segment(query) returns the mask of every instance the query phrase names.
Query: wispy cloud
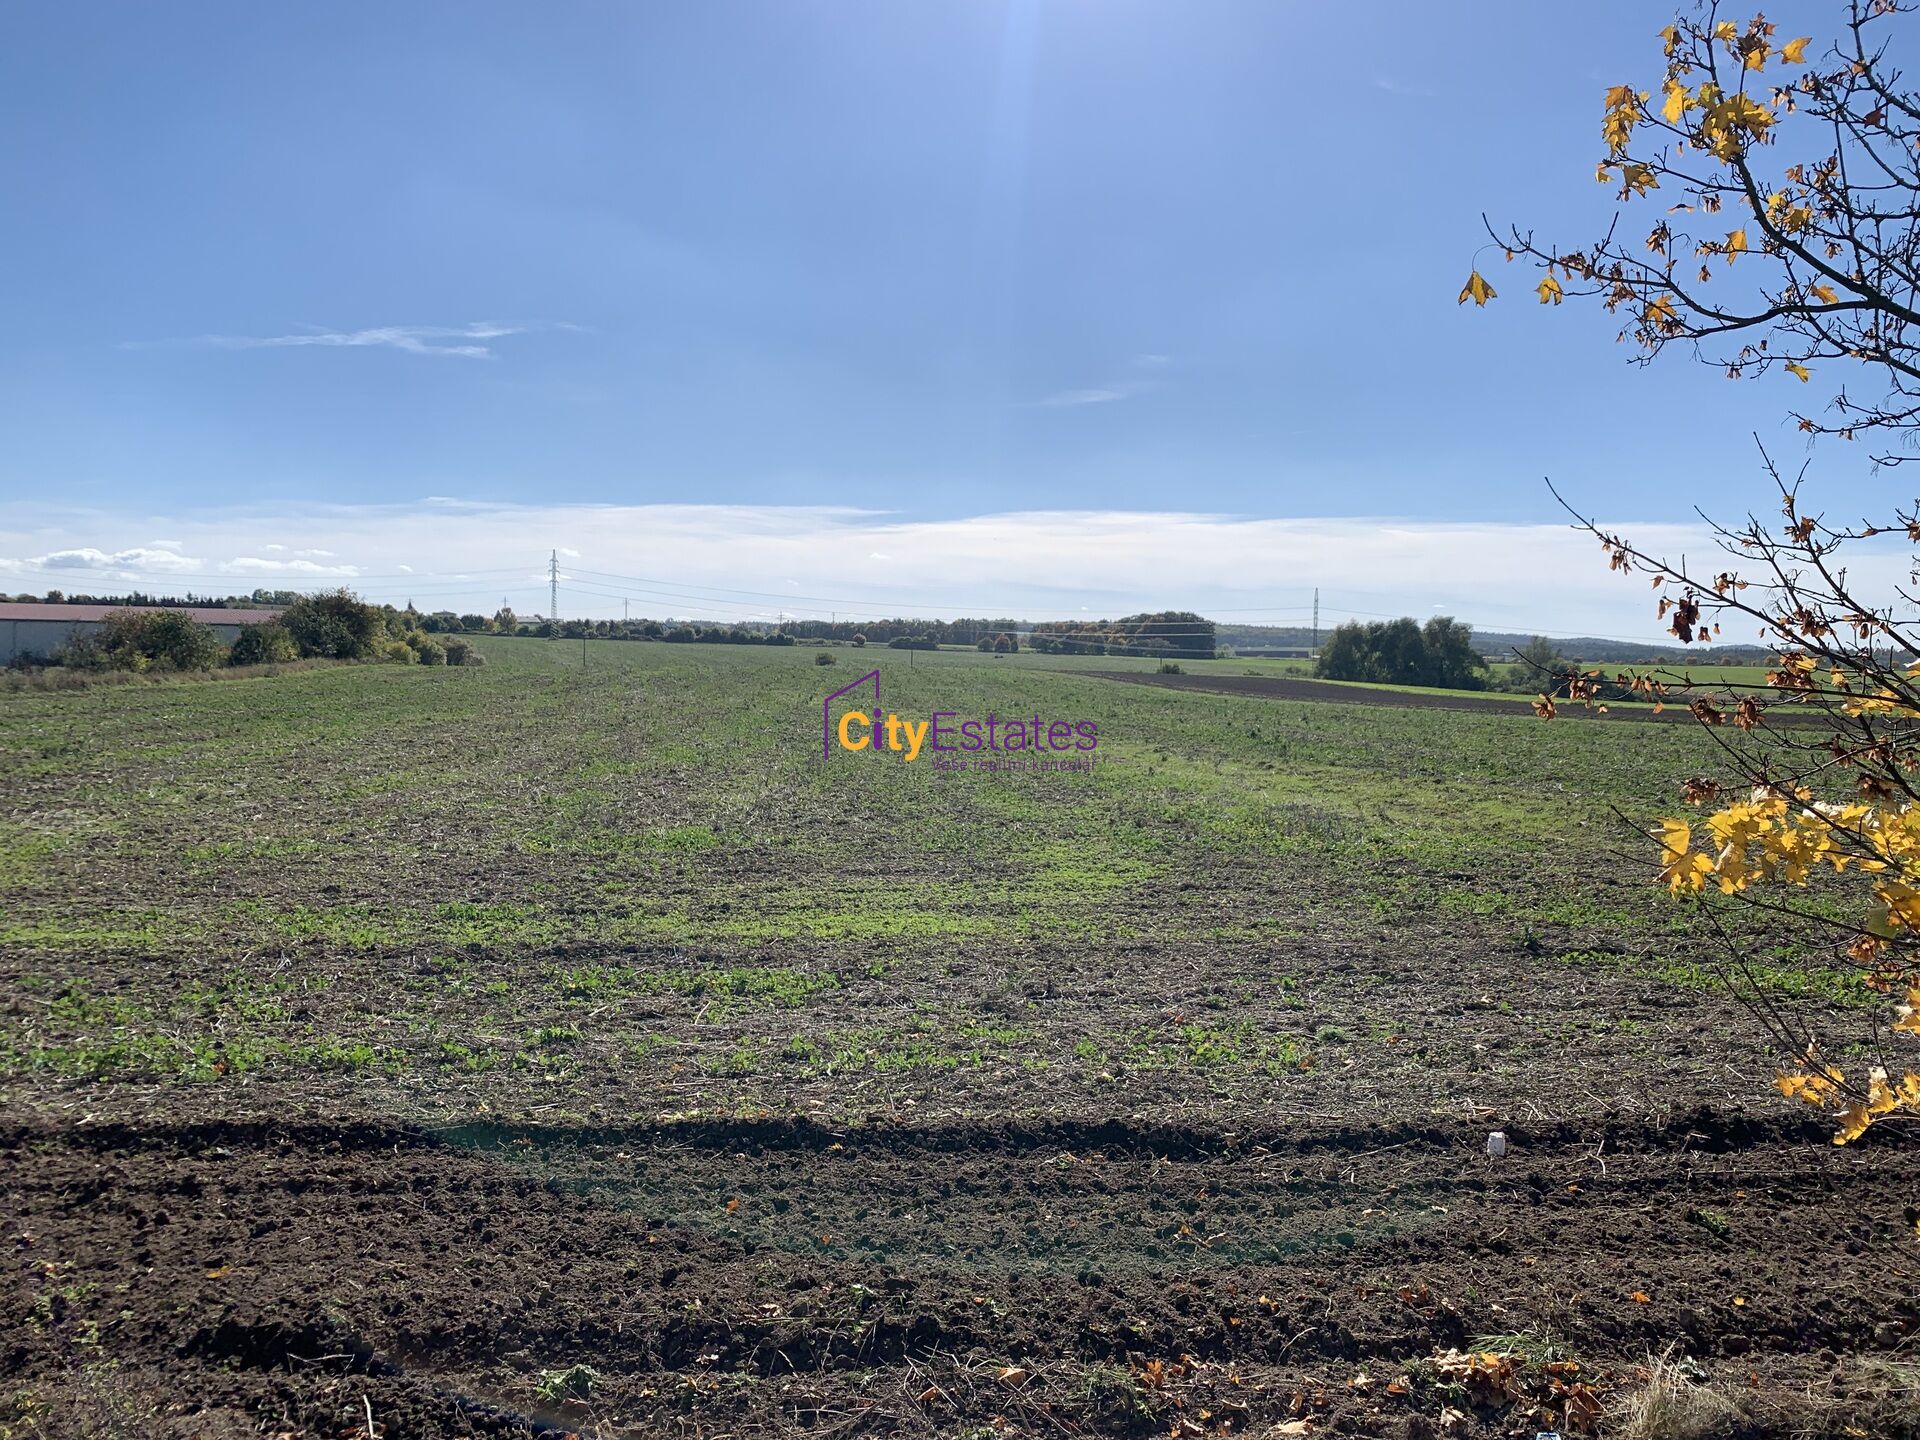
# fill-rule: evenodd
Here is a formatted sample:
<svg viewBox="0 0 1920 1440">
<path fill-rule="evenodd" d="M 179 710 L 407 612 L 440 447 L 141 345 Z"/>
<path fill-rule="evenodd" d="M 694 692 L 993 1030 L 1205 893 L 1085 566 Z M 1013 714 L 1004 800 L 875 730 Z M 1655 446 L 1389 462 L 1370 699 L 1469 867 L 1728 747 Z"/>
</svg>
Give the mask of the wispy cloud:
<svg viewBox="0 0 1920 1440">
<path fill-rule="evenodd" d="M 232 335 L 208 335 L 182 340 L 155 342 L 126 342 L 125 348 L 141 348 L 150 343 L 198 345 L 223 349 L 270 349 L 304 347 L 363 349 L 389 349 L 417 355 L 483 360 L 498 358 L 498 350 L 488 342 L 541 329 L 579 330 L 575 325 L 512 325 L 489 322 L 476 322 L 458 326 L 407 325 L 371 327 L 357 330 L 308 329 L 288 334 L 260 336 Z"/>
<path fill-rule="evenodd" d="M 1105 404 L 1121 400 L 1138 392 L 1141 387 L 1117 385 L 1076 389 L 1059 392 L 1035 402 L 1038 406 L 1052 408 Z"/>
<path fill-rule="evenodd" d="M 1112 380 L 1097 385 L 1059 391 L 1032 403 L 1041 408 L 1066 408 L 1107 404 L 1127 399 L 1157 388 L 1159 381 L 1135 374 L 1131 377 Z M 1165 354 L 1142 352 L 1131 356 L 1127 368 L 1136 371 L 1159 372 L 1171 364 L 1171 357 Z"/>
<path fill-rule="evenodd" d="M 226 562 L 220 567 L 221 571 L 252 575 L 318 579 L 327 578 L 343 579 L 358 576 L 358 568 L 352 565 L 323 565 L 307 559 L 268 559 L 252 556 L 238 556 Z"/>
<path fill-rule="evenodd" d="M 18 558 L 0 558 L 0 573 L 85 576 L 102 581 L 131 582 L 174 576 L 196 577 L 205 575 L 275 577 L 298 580 L 350 579 L 360 574 L 353 565 L 320 565 L 309 559 L 269 559 L 243 553 L 221 561 L 180 553 L 178 547 L 153 545 L 107 551 L 89 546 L 58 549 Z M 263 551 L 285 550 L 282 545 L 265 545 Z M 329 555 L 329 551 L 301 551 L 305 555 Z"/>
<path fill-rule="evenodd" d="M 475 359 L 495 358 L 494 348 L 481 342 L 521 333 L 522 327 L 477 323 L 459 327 L 413 326 L 385 326 L 352 331 L 320 331 L 268 337 L 210 336 L 204 342 L 221 347 L 242 349 L 311 346 L 350 348 L 390 348 L 413 354 Z"/>
</svg>

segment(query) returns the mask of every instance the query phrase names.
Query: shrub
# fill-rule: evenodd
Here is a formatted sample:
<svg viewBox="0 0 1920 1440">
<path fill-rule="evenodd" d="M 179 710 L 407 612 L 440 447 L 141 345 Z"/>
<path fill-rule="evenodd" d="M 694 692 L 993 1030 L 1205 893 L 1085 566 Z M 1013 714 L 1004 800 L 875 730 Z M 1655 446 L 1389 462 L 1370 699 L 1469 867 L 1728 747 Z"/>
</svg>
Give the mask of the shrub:
<svg viewBox="0 0 1920 1440">
<path fill-rule="evenodd" d="M 101 671 L 111 668 L 112 662 L 99 634 L 80 632 L 72 635 L 67 641 L 52 652 L 50 659 L 54 665 L 78 671 Z"/>
<path fill-rule="evenodd" d="M 765 644 L 775 646 L 792 646 L 795 642 L 794 638 L 789 632 L 777 631 L 766 637 Z"/>
<path fill-rule="evenodd" d="M 862 633 L 856 633 L 852 638 L 851 643 L 856 648 L 863 648 L 867 643 L 867 637 Z"/>
<path fill-rule="evenodd" d="M 383 627 L 379 610 L 343 589 L 299 598 L 282 613 L 280 622 L 292 636 L 302 656 L 349 659 L 369 657 L 375 653 Z"/>
<path fill-rule="evenodd" d="M 446 665 L 446 654 L 443 646 L 428 633 L 418 628 L 410 628 L 404 632 L 401 638 L 412 651 L 418 663 L 426 665 Z"/>
<path fill-rule="evenodd" d="M 465 666 L 474 661 L 476 653 L 470 641 L 459 638 L 449 638 L 444 644 L 446 663 L 451 666 Z"/>
<path fill-rule="evenodd" d="M 814 663 L 818 666 L 830 666 L 836 663 L 836 657 L 829 652 L 821 651 L 814 656 Z"/>
<path fill-rule="evenodd" d="M 417 657 L 414 649 L 403 640 L 392 640 L 384 644 L 381 654 L 387 661 L 404 664 L 414 663 Z"/>
<path fill-rule="evenodd" d="M 207 670 L 217 665 L 223 656 L 222 645 L 213 629 L 181 611 L 165 610 L 146 614 L 140 629 L 140 641 L 145 651 L 156 663 L 180 670 Z"/>
<path fill-rule="evenodd" d="M 143 671 L 154 668 L 188 671 L 212 669 L 222 659 L 222 648 L 214 631 L 180 610 L 139 611 L 124 609 L 108 613 L 95 633 L 75 635 L 54 657 L 62 663 L 79 669 Z"/>
<path fill-rule="evenodd" d="M 1177 662 L 1163 661 L 1157 666 L 1157 673 L 1177 675 L 1183 673 L 1182 668 Z"/>
<path fill-rule="evenodd" d="M 300 654 L 292 635 L 279 623 L 271 623 L 242 626 L 229 652 L 228 663 L 235 666 L 285 663 L 296 660 Z"/>
</svg>

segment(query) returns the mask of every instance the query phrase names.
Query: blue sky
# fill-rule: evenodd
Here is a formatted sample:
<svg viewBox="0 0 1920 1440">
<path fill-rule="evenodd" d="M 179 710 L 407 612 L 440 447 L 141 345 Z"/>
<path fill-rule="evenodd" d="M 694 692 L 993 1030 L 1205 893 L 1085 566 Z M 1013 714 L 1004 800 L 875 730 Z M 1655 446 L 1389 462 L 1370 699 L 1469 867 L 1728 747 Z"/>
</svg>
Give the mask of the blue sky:
<svg viewBox="0 0 1920 1440">
<path fill-rule="evenodd" d="M 849 507 L 910 524 L 1035 511 L 1190 512 L 1269 519 L 1376 516 L 1496 526 L 1554 522 L 1542 475 L 1621 521 L 1684 522 L 1690 502 L 1724 509 L 1757 495 L 1748 432 L 1804 450 L 1784 421 L 1788 380 L 1734 385 L 1677 359 L 1637 370 L 1598 311 L 1538 308 L 1524 274 L 1478 256 L 1503 298 L 1485 312 L 1455 306 L 1487 212 L 1584 239 L 1611 209 L 1593 178 L 1601 88 L 1654 75 L 1670 3 L 1331 6 L 1261 0 L 957 0 L 536 6 L 464 4 L 13 6 L 0 15 L 0 167 L 9 197 L 0 250 L 9 303 L 0 343 L 0 497 L 33 510 L 1 542 L 126 551 L 225 513 L 286 521 L 282 555 L 319 523 L 302 507 L 371 505 Z M 488 557 L 424 553 L 345 559 L 444 575 Z M 598 553 L 602 571 L 662 575 L 671 557 Z M 1346 577 L 1388 608 L 1422 601 L 1375 577 Z M 211 538 L 195 564 L 229 564 Z M 1267 585 L 1298 579 L 1279 556 Z"/>
</svg>

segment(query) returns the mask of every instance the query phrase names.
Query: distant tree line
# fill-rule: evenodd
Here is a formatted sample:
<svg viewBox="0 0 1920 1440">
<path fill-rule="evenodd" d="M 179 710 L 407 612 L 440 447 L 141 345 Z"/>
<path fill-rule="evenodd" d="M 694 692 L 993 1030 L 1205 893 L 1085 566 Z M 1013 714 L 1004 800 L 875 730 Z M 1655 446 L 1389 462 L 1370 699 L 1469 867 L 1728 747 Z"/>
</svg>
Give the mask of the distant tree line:
<svg viewBox="0 0 1920 1440">
<path fill-rule="evenodd" d="M 1210 659 L 1217 654 L 1215 623 L 1191 612 L 1170 611 L 1132 615 L 1113 620 L 1025 622 L 1012 617 L 906 618 L 843 621 L 808 619 L 719 623 L 644 618 L 555 620 L 539 616 L 522 616 L 506 605 L 490 614 L 373 605 L 356 600 L 381 616 L 388 643 L 407 636 L 441 637 L 475 635 L 777 646 L 835 642 L 913 650 L 962 645 L 991 653 L 1016 653 L 1024 646 L 1043 653 Z M 19 599 L 58 603 L 207 608 L 284 607 L 282 619 L 329 597 L 258 589 L 248 596 L 176 598 L 134 592 L 121 596 L 66 595 L 58 591 Z"/>
<path fill-rule="evenodd" d="M 1026 646 L 1043 653 L 1139 656 L 1208 659 L 1215 657 L 1214 623 L 1188 611 L 1128 616 L 1118 620 L 1024 622 L 1011 618 L 963 617 L 947 621 L 913 618 L 847 621 L 795 620 L 720 624 L 632 619 L 523 620 L 505 607 L 491 616 L 440 611 L 418 616 L 419 625 L 431 633 L 484 633 L 522 636 L 738 644 L 784 644 L 837 641 L 861 647 L 869 643 L 900 649 L 933 649 L 942 646 L 967 646 L 994 653 L 1013 653 Z"/>
<path fill-rule="evenodd" d="M 918 649 L 946 645 L 975 646 L 1007 637 L 1015 649 L 1024 623 L 1013 619 L 962 618 L 949 621 L 901 618 L 836 622 L 794 619 L 724 623 L 646 619 L 567 619 L 556 623 L 540 617 L 521 617 L 504 607 L 491 616 L 440 610 L 419 616 L 420 626 L 432 633 L 485 633 L 523 636 L 737 644 L 786 644 L 835 641 L 860 646 L 870 643 L 891 646 L 897 641 L 911 642 Z"/>
<path fill-rule="evenodd" d="M 1434 617 L 1423 625 L 1411 618 L 1367 623 L 1349 622 L 1336 627 L 1328 636 L 1317 660 L 1315 674 L 1327 679 L 1459 689 L 1486 689 L 1488 662 L 1473 646 L 1471 628 L 1449 617 Z"/>
<path fill-rule="evenodd" d="M 99 605 L 118 607 L 171 607 L 197 609 L 272 608 L 288 605 L 301 597 L 301 591 L 257 589 L 245 596 L 198 596 L 189 591 L 184 597 L 153 594 L 137 590 L 122 593 L 96 594 L 51 589 L 41 595 L 23 592 L 9 596 L 0 593 L 0 599 L 23 603 Z"/>
<path fill-rule="evenodd" d="M 1688 665 L 1695 668 L 1717 665 L 1752 665 L 1772 662 L 1776 651 L 1764 646 L 1718 643 L 1705 652 L 1643 642 L 1619 641 L 1590 636 L 1547 643 L 1592 663 L 1647 665 Z M 1310 654 L 1317 641 L 1324 645 L 1329 631 L 1316 632 L 1305 625 L 1258 625 L 1235 622 L 1218 625 L 1218 644 L 1241 652 L 1283 650 Z M 1515 650 L 1540 637 L 1472 627 L 1474 647 L 1492 662 L 1510 659 Z"/>
<path fill-rule="evenodd" d="M 1033 626 L 1030 641 L 1032 648 L 1043 653 L 1210 659 L 1216 655 L 1215 623 L 1191 612 L 1167 611 L 1123 617 L 1117 620 L 1038 622 Z"/>
<path fill-rule="evenodd" d="M 108 613 L 98 625 L 74 635 L 50 658 L 53 664 L 76 670 L 148 672 L 211 670 L 220 666 L 272 665 L 312 659 L 439 665 L 478 665 L 486 663 L 468 640 L 455 636 L 438 639 L 419 624 L 418 615 L 365 601 L 343 589 L 311 595 L 296 595 L 272 621 L 242 625 L 231 645 L 222 642 L 216 629 L 183 610 L 119 608 Z"/>
</svg>

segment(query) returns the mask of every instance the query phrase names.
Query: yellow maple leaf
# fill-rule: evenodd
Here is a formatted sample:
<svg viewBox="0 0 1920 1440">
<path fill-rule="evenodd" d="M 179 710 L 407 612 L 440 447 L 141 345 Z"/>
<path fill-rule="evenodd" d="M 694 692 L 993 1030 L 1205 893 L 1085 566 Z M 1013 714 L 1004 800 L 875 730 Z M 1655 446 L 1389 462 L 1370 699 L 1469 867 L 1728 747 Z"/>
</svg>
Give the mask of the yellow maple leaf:
<svg viewBox="0 0 1920 1440">
<path fill-rule="evenodd" d="M 1791 40 L 1782 46 L 1779 53 L 1783 62 L 1793 64 L 1805 63 L 1805 50 L 1811 39 L 1809 35 Z"/>
<path fill-rule="evenodd" d="M 1909 986 L 1904 1003 L 1898 1005 L 1896 1019 L 1892 1027 L 1894 1031 L 1920 1034 L 1920 987 Z"/>
<path fill-rule="evenodd" d="M 1624 162 L 1621 167 L 1621 177 L 1624 194 L 1644 194 L 1654 188 L 1659 188 L 1657 179 L 1652 169 L 1647 165 L 1635 162 Z"/>
<path fill-rule="evenodd" d="M 1669 819 L 1661 822 L 1657 837 L 1661 845 L 1661 867 L 1658 880 L 1674 892 L 1701 890 L 1714 868 L 1713 860 L 1707 855 L 1692 851 L 1692 833 L 1690 823 L 1681 819 Z"/>
<path fill-rule="evenodd" d="M 1605 95 L 1602 133 L 1610 156 L 1617 159 L 1624 153 L 1635 127 L 1644 116 L 1640 105 L 1647 97 L 1646 92 L 1637 92 L 1629 85 L 1620 85 L 1609 88 Z"/>
<path fill-rule="evenodd" d="M 1837 304 L 1838 296 L 1832 287 L 1823 283 L 1811 286 L 1811 293 L 1824 304 Z"/>
<path fill-rule="evenodd" d="M 1563 302 L 1564 292 L 1561 283 L 1549 273 L 1541 281 L 1536 291 L 1542 304 L 1551 303 L 1557 305 Z"/>
<path fill-rule="evenodd" d="M 1810 371 L 1804 366 L 1794 362 L 1788 362 L 1784 368 L 1799 379 L 1803 384 L 1810 380 Z"/>
<path fill-rule="evenodd" d="M 1478 306 L 1485 306 L 1490 299 L 1497 298 L 1497 292 L 1476 269 L 1471 272 L 1468 281 L 1458 296 L 1457 303 L 1464 303 L 1470 299 Z"/>
<path fill-rule="evenodd" d="M 1754 46 L 1744 57 L 1744 68 L 1758 72 L 1764 70 L 1769 51 L 1768 47 L 1763 43 Z"/>
<path fill-rule="evenodd" d="M 1689 104 L 1690 96 L 1686 86 L 1678 80 L 1669 78 L 1664 87 L 1666 98 L 1663 108 L 1664 118 L 1670 123 L 1676 123 L 1681 120 Z"/>
<path fill-rule="evenodd" d="M 1729 232 L 1725 244 L 1725 252 L 1730 259 L 1740 254 L 1748 251 L 1747 237 L 1743 228 Z"/>
<path fill-rule="evenodd" d="M 1875 1118 L 1865 1105 L 1857 1105 L 1845 1111 L 1838 1118 L 1838 1128 L 1833 1138 L 1833 1145 L 1844 1145 L 1858 1139 L 1869 1127 Z"/>
<path fill-rule="evenodd" d="M 1714 38 L 1725 43 L 1732 43 L 1737 37 L 1737 28 L 1733 22 L 1727 21 L 1721 21 L 1714 26 Z"/>
<path fill-rule="evenodd" d="M 1733 160 L 1743 153 L 1748 140 L 1762 140 L 1775 119 L 1772 113 L 1759 103 L 1740 93 L 1722 97 L 1716 89 L 1710 102 L 1707 92 L 1714 87 L 1702 86 L 1701 103 L 1707 109 L 1700 123 L 1700 133 L 1710 153 L 1721 160 Z"/>
</svg>

